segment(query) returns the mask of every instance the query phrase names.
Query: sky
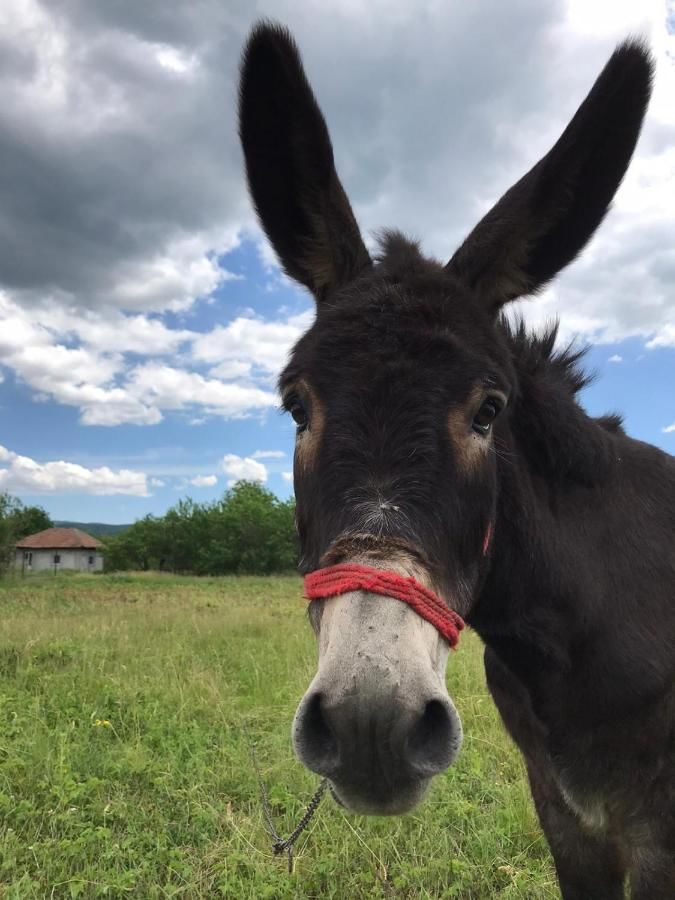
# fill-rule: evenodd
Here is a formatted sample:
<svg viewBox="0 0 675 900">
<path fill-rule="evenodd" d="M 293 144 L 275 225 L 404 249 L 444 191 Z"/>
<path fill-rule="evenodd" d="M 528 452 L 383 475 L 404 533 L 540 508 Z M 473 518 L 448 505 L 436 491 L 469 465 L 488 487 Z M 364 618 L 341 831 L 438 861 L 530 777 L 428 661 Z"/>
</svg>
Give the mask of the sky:
<svg viewBox="0 0 675 900">
<path fill-rule="evenodd" d="M 599 376 L 582 398 L 591 414 L 621 411 L 630 434 L 675 453 L 675 103 L 675 5 L 641 0 L 475 0 L 272 0 L 265 4 L 243 0 L 143 0 L 4 0 L 0 7 L 0 418 L 0 489 L 45 507 L 54 519 L 119 523 L 162 512 L 185 495 L 212 501 L 239 478 L 256 479 L 283 498 L 292 492 L 293 424 L 280 414 L 275 382 L 289 349 L 313 319 L 312 299 L 282 275 L 247 199 L 236 129 L 236 86 L 239 52 L 252 23 L 263 15 L 289 25 L 300 45 L 309 76 L 332 132 L 337 167 L 369 246 L 378 227 L 397 227 L 420 240 L 427 253 L 447 260 L 480 216 L 554 143 L 619 40 L 632 33 L 647 36 L 658 61 L 654 95 L 636 155 L 610 214 L 584 254 L 542 296 L 518 304 L 534 329 L 559 316 L 562 339 L 591 344 L 588 362 Z"/>
</svg>

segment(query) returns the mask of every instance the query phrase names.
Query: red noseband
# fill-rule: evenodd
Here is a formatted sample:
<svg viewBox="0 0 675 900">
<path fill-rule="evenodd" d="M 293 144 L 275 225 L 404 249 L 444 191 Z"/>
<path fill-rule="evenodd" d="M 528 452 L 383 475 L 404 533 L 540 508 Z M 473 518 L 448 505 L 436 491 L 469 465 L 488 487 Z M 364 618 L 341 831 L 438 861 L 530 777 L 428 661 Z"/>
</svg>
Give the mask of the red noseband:
<svg viewBox="0 0 675 900">
<path fill-rule="evenodd" d="M 397 599 L 408 604 L 419 615 L 433 625 L 448 642 L 451 648 L 455 648 L 459 640 L 459 633 L 464 627 L 464 621 L 456 612 L 448 608 L 437 595 L 413 578 L 402 576 L 393 572 L 353 563 L 343 563 L 317 570 L 305 576 L 304 583 L 306 600 L 324 599 L 359 590 Z M 482 544 L 483 557 L 488 556 L 493 534 L 493 522 L 489 521 Z"/>
<path fill-rule="evenodd" d="M 457 613 L 449 609 L 437 595 L 413 578 L 402 576 L 396 573 L 353 563 L 342 563 L 315 571 L 304 578 L 305 595 L 308 600 L 323 599 L 359 590 L 397 599 L 410 605 L 415 612 L 434 626 L 453 648 L 457 645 L 460 631 L 464 628 L 464 622 Z"/>
</svg>

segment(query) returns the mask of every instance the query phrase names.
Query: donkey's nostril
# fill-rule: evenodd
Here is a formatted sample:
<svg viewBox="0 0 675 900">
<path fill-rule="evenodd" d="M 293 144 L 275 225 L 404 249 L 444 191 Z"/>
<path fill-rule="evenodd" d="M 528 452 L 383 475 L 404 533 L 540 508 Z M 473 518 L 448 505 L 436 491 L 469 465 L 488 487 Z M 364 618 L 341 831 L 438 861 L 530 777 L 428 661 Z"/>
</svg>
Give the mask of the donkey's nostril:
<svg viewBox="0 0 675 900">
<path fill-rule="evenodd" d="M 413 726 L 409 734 L 406 749 L 407 762 L 420 775 L 429 777 L 444 771 L 453 761 L 458 753 L 462 738 L 462 731 L 459 717 L 450 703 L 441 699 L 433 699 L 426 703 L 423 713 Z"/>
<path fill-rule="evenodd" d="M 306 697 L 296 716 L 294 730 L 294 742 L 297 754 L 301 761 L 310 769 L 321 775 L 330 776 L 336 769 L 339 762 L 339 750 L 337 741 L 325 715 L 323 693 L 315 692 Z"/>
</svg>

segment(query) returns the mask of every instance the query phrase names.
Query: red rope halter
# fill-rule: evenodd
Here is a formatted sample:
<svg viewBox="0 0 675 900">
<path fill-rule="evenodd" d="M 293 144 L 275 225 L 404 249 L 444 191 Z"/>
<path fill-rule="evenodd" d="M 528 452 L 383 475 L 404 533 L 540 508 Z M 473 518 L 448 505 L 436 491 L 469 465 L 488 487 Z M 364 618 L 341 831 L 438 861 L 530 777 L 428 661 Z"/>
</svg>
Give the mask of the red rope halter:
<svg viewBox="0 0 675 900">
<path fill-rule="evenodd" d="M 431 623 L 448 642 L 453 649 L 459 641 L 459 632 L 465 627 L 462 618 L 455 612 L 449 609 L 437 595 L 413 578 L 400 575 L 396 573 L 353 563 L 342 563 L 318 570 L 304 577 L 305 595 L 309 601 L 331 597 L 358 590 L 394 598 L 406 603 L 420 616 Z"/>
</svg>

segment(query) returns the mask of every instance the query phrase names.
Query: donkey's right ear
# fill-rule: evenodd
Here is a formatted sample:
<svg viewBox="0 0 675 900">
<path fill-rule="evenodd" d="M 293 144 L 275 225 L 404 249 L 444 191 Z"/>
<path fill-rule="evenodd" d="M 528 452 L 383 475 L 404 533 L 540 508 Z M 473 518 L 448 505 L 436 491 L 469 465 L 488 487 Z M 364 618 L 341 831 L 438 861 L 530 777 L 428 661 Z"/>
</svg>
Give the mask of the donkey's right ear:
<svg viewBox="0 0 675 900">
<path fill-rule="evenodd" d="M 349 203 L 334 166 L 332 146 L 325 121 L 305 75 L 298 49 L 289 32 L 284 27 L 263 21 L 255 25 L 243 52 L 239 96 L 239 131 L 245 158 L 249 189 L 262 225 L 289 276 L 304 284 L 319 301 L 334 289 L 349 281 L 372 264 Z"/>
</svg>

